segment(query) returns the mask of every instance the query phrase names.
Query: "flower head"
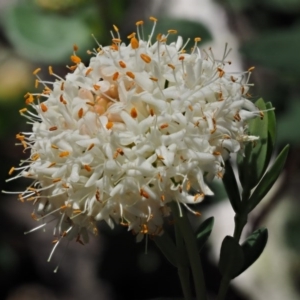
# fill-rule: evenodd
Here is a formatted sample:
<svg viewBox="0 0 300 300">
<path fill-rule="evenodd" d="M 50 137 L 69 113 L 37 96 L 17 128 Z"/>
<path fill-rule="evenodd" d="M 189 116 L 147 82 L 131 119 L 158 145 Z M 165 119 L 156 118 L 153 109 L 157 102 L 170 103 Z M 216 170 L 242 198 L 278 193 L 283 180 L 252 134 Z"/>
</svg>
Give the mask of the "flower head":
<svg viewBox="0 0 300 300">
<path fill-rule="evenodd" d="M 243 144 L 256 138 L 247 135 L 247 121 L 262 114 L 247 97 L 249 75 L 252 70 L 240 73 L 227 73 L 224 67 L 231 62 L 226 60 L 229 52 L 226 46 L 223 58 L 219 60 L 215 59 L 212 50 L 200 51 L 197 45 L 201 38 L 195 38 L 195 44 L 190 53 L 186 52 L 181 36 L 175 42 L 168 44 L 168 37 L 176 31 L 170 30 L 166 35 L 158 34 L 153 42 L 156 19 L 150 18 L 155 23 L 148 39 L 144 40 L 140 34 L 142 21 L 137 22 L 137 32 L 130 35 L 128 44 L 121 41 L 118 29 L 115 25 L 111 46 L 100 47 L 92 52 L 92 57 L 87 67 L 76 54 L 76 46 L 70 60 L 74 63 L 64 80 L 56 75 L 49 66 L 49 73 L 57 78 L 54 82 L 44 82 L 37 74 L 37 84 L 44 84 L 43 93 L 26 95 L 26 102 L 31 108 L 20 111 L 32 123 L 32 132 L 19 134 L 17 138 L 30 153 L 29 159 L 21 163 L 20 172 L 15 178 L 22 177 L 33 178 L 33 183 L 19 196 L 20 200 L 34 201 L 33 217 L 40 220 L 48 217 L 55 222 L 55 234 L 61 237 L 74 238 L 78 241 L 86 240 L 88 231 L 97 232 L 95 222 L 105 220 L 112 228 L 116 222 L 126 226 L 141 239 L 145 234 L 160 235 L 163 231 L 163 217 L 169 214 L 168 202 L 173 201 L 187 205 L 201 202 L 205 196 L 213 194 L 205 182 L 216 177 L 223 177 L 225 161 L 231 153 L 243 151 Z"/>
</svg>

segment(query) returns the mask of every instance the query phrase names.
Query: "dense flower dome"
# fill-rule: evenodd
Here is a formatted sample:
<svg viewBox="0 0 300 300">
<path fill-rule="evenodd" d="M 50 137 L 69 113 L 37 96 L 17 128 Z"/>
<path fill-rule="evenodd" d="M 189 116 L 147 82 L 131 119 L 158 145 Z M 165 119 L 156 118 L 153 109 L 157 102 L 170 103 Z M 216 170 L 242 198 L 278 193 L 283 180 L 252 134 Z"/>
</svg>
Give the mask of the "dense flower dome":
<svg viewBox="0 0 300 300">
<path fill-rule="evenodd" d="M 202 201 L 206 195 L 213 195 L 206 183 L 216 177 L 222 178 L 224 171 L 224 162 L 232 153 L 243 152 L 244 143 L 257 138 L 247 135 L 247 121 L 262 114 L 247 97 L 251 70 L 239 73 L 226 72 L 227 56 L 230 51 L 225 47 L 224 56 L 219 60 L 215 59 L 212 50 L 200 50 L 197 45 L 201 38 L 195 38 L 195 45 L 188 54 L 180 36 L 176 42 L 168 44 L 168 37 L 176 31 L 170 29 L 166 35 L 159 34 L 154 38 L 156 18 L 149 18 L 155 23 L 148 39 L 144 40 L 141 34 L 142 21 L 137 22 L 137 33 L 130 34 L 128 45 L 122 42 L 118 28 L 114 26 L 112 45 L 99 48 L 89 52 L 92 56 L 88 65 L 83 64 L 76 54 L 76 46 L 71 57 L 74 65 L 64 79 L 54 74 L 50 66 L 48 71 L 56 78 L 54 82 L 43 81 L 36 72 L 37 84 L 44 84 L 43 93 L 26 94 L 26 103 L 31 107 L 20 110 L 32 125 L 32 132 L 17 134 L 18 138 L 25 148 L 30 150 L 30 157 L 17 168 L 12 168 L 11 173 L 15 170 L 21 172 L 13 178 L 23 177 L 32 178 L 34 182 L 18 197 L 22 201 L 34 201 L 33 219 L 43 220 L 41 227 L 53 221 L 58 243 L 63 236 L 81 242 L 87 241 L 88 232 L 97 232 L 96 221 L 104 220 L 112 227 L 116 224 L 122 224 L 134 232 L 140 241 L 145 234 L 158 235 L 163 234 L 163 217 L 169 215 L 168 203 L 175 201 L 191 210 L 191 205 Z"/>
</svg>

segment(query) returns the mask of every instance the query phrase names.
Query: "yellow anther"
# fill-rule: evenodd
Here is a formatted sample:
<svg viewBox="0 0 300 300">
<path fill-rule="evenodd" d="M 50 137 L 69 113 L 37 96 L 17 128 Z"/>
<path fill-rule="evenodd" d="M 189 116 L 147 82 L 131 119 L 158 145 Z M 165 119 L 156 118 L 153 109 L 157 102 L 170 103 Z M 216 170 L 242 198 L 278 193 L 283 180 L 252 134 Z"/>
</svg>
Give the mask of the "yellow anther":
<svg viewBox="0 0 300 300">
<path fill-rule="evenodd" d="M 34 70 L 33 73 L 35 75 L 41 71 L 41 68 L 38 68 Z"/>
<path fill-rule="evenodd" d="M 112 42 L 117 44 L 122 42 L 122 40 L 118 38 L 114 38 L 113 37 Z"/>
<path fill-rule="evenodd" d="M 47 106 L 43 103 L 42 102 L 40 106 L 42 111 L 45 112 L 48 110 Z"/>
<path fill-rule="evenodd" d="M 25 138 L 25 136 L 20 134 L 16 134 L 16 139 L 21 140 L 19 141 L 23 141 Z"/>
<path fill-rule="evenodd" d="M 139 46 L 139 41 L 134 37 L 132 37 L 130 41 L 130 42 L 132 49 L 137 49 Z"/>
<path fill-rule="evenodd" d="M 54 183 L 61 181 L 61 178 L 56 178 L 51 181 Z"/>
<path fill-rule="evenodd" d="M 93 84 L 93 86 L 96 91 L 100 89 L 100 86 L 95 84 L 94 86 Z"/>
<path fill-rule="evenodd" d="M 83 211 L 79 209 L 75 209 L 77 210 L 73 210 L 73 213 L 76 214 L 81 213 Z"/>
<path fill-rule="evenodd" d="M 68 151 L 62 151 L 59 155 L 59 157 L 65 157 L 69 156 L 70 152 Z"/>
<path fill-rule="evenodd" d="M 171 69 L 175 70 L 175 66 L 172 64 L 168 64 L 168 65 Z"/>
<path fill-rule="evenodd" d="M 57 163 L 53 162 L 49 164 L 47 168 L 50 168 L 56 165 L 56 164 Z"/>
<path fill-rule="evenodd" d="M 140 54 L 141 59 L 146 63 L 150 63 L 151 61 L 151 57 L 146 54 L 142 54 L 144 53 Z"/>
<path fill-rule="evenodd" d="M 215 151 L 214 150 L 213 155 L 217 156 L 221 155 L 221 152 L 217 151 Z"/>
<path fill-rule="evenodd" d="M 160 33 L 158 34 L 157 35 L 156 40 L 159 41 L 161 41 L 162 37 L 162 34 Z"/>
<path fill-rule="evenodd" d="M 25 101 L 26 104 L 29 104 L 33 102 L 34 100 L 34 98 L 32 94 L 27 93 L 25 96 L 27 96 L 27 97 Z"/>
<path fill-rule="evenodd" d="M 178 59 L 181 61 L 185 59 L 185 57 L 184 56 L 180 56 Z"/>
<path fill-rule="evenodd" d="M 113 122 L 109 122 L 111 121 L 107 122 L 106 127 L 107 129 L 111 129 L 113 126 Z"/>
<path fill-rule="evenodd" d="M 70 57 L 72 62 L 76 64 L 79 64 L 81 61 L 80 57 L 77 56 L 77 55 L 73 55 Z"/>
<path fill-rule="evenodd" d="M 143 25 L 144 23 L 145 22 L 141 20 L 136 22 L 136 26 Z"/>
<path fill-rule="evenodd" d="M 64 82 L 62 82 L 60 88 L 60 90 L 64 90 Z"/>
<path fill-rule="evenodd" d="M 59 149 L 58 146 L 57 146 L 53 144 L 52 143 L 51 148 L 55 149 Z"/>
<path fill-rule="evenodd" d="M 85 73 L 85 76 L 87 76 L 94 70 L 92 68 L 88 68 Z"/>
<path fill-rule="evenodd" d="M 158 81 L 158 79 L 154 77 L 150 77 L 149 79 L 156 82 Z"/>
<path fill-rule="evenodd" d="M 35 81 L 35 88 L 38 88 L 39 82 L 39 80 L 37 78 Z"/>
<path fill-rule="evenodd" d="M 35 153 L 35 154 L 31 156 L 31 160 L 35 161 L 41 156 L 37 153 Z"/>
<path fill-rule="evenodd" d="M 249 72 L 251 72 L 256 68 L 253 66 L 249 68 L 248 71 Z"/>
<path fill-rule="evenodd" d="M 137 116 L 138 115 L 135 107 L 133 107 L 130 112 L 130 114 L 132 118 L 136 118 Z"/>
<path fill-rule="evenodd" d="M 151 16 L 148 18 L 152 21 L 157 22 L 158 21 L 157 18 L 156 18 L 152 16 Z"/>
<path fill-rule="evenodd" d="M 75 43 L 73 46 L 73 50 L 76 51 L 78 51 L 78 47 Z"/>
<path fill-rule="evenodd" d="M 22 108 L 24 109 L 20 109 L 19 112 L 20 114 L 21 112 L 21 114 L 26 112 L 27 110 L 27 108 Z"/>
<path fill-rule="evenodd" d="M 91 143 L 87 149 L 88 151 L 92 149 L 94 147 L 94 143 L 92 143 L 92 145 Z"/>
<path fill-rule="evenodd" d="M 135 76 L 132 72 L 128 71 L 127 73 L 126 71 L 126 75 L 132 79 L 136 78 L 135 77 Z"/>
<path fill-rule="evenodd" d="M 119 30 L 117 26 L 115 25 L 113 25 L 114 30 L 117 32 L 119 32 Z"/>
<path fill-rule="evenodd" d="M 200 42 L 201 40 L 201 38 L 199 37 L 195 37 L 194 40 L 196 42 Z"/>
<path fill-rule="evenodd" d="M 36 217 L 35 213 L 31 213 L 31 216 L 33 220 L 38 220 L 37 215 Z"/>
<path fill-rule="evenodd" d="M 126 68 L 126 64 L 122 61 L 119 61 L 119 64 L 121 68 Z"/>
<path fill-rule="evenodd" d="M 50 75 L 53 75 L 53 71 L 52 66 L 49 66 L 48 69 Z"/>
<path fill-rule="evenodd" d="M 136 33 L 134 32 L 127 36 L 128 39 L 133 39 L 131 38 L 135 37 Z"/>
<path fill-rule="evenodd" d="M 168 33 L 171 34 L 177 34 L 177 30 L 170 29 L 169 31 L 168 29 Z"/>
<path fill-rule="evenodd" d="M 64 104 L 67 104 L 66 100 L 64 99 L 62 93 L 60 96 L 60 102 Z"/>
<path fill-rule="evenodd" d="M 11 168 L 8 173 L 10 175 L 14 172 L 15 168 L 16 167 L 11 167 Z"/>
</svg>

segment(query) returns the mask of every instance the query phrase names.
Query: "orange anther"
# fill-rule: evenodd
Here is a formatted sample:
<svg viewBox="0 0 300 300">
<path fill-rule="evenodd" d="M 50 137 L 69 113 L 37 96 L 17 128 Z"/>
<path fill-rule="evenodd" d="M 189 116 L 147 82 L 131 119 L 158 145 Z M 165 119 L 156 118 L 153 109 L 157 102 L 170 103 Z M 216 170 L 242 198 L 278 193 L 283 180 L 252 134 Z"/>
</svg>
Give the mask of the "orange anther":
<svg viewBox="0 0 300 300">
<path fill-rule="evenodd" d="M 149 194 L 144 190 L 141 188 L 140 191 L 140 195 L 148 199 L 149 198 Z"/>
<path fill-rule="evenodd" d="M 12 166 L 8 173 L 10 175 L 14 172 L 15 168 L 13 167 Z"/>
<path fill-rule="evenodd" d="M 68 151 L 62 151 L 59 155 L 59 157 L 64 157 L 69 156 L 70 152 Z"/>
<path fill-rule="evenodd" d="M 53 75 L 53 71 L 52 66 L 49 66 L 48 69 L 50 75 Z"/>
<path fill-rule="evenodd" d="M 80 56 L 79 58 L 77 55 L 71 55 L 71 57 L 70 57 L 72 62 L 78 64 L 81 62 Z"/>
<path fill-rule="evenodd" d="M 78 117 L 81 118 L 82 118 L 83 114 L 83 108 L 80 108 L 78 112 Z"/>
<path fill-rule="evenodd" d="M 142 54 L 144 53 L 140 54 L 140 56 L 144 62 L 149 63 L 151 62 L 151 57 L 146 54 Z"/>
<path fill-rule="evenodd" d="M 119 75 L 118 71 L 117 73 L 116 71 L 113 75 L 112 79 L 114 80 L 112 81 L 116 81 L 118 79 Z"/>
<path fill-rule="evenodd" d="M 132 118 L 136 118 L 137 116 L 137 112 L 135 107 L 133 107 L 130 112 L 130 114 Z"/>
<path fill-rule="evenodd" d="M 107 129 L 111 129 L 113 126 L 113 122 L 109 122 L 111 121 L 107 122 L 106 127 Z"/>
<path fill-rule="evenodd" d="M 53 126 L 49 128 L 49 131 L 54 131 L 58 129 L 58 127 L 57 126 Z"/>
<path fill-rule="evenodd" d="M 126 64 L 122 61 L 119 61 L 119 63 L 120 67 L 125 68 L 126 68 Z"/>
<path fill-rule="evenodd" d="M 152 16 L 151 16 L 148 18 L 152 21 L 157 22 L 158 21 L 157 18 L 156 18 Z"/>
<path fill-rule="evenodd" d="M 130 41 L 130 42 L 132 49 L 137 49 L 139 46 L 139 41 L 134 37 L 132 37 Z"/>
<path fill-rule="evenodd" d="M 93 84 L 93 86 L 96 91 L 100 89 L 100 86 L 95 84 L 94 86 Z"/>
<path fill-rule="evenodd" d="M 90 145 L 87 149 L 88 151 L 92 149 L 94 146 L 93 142 L 91 145 L 90 143 Z"/>
<path fill-rule="evenodd" d="M 38 68 L 34 70 L 33 73 L 35 75 L 41 71 L 41 68 Z"/>
<path fill-rule="evenodd" d="M 43 103 L 42 102 L 40 106 L 42 111 L 45 112 L 48 110 L 47 106 Z"/>
<path fill-rule="evenodd" d="M 132 79 L 136 78 L 135 77 L 135 76 L 132 72 L 128 71 L 127 73 L 126 71 L 126 75 Z"/>
<path fill-rule="evenodd" d="M 87 76 L 94 70 L 92 68 L 88 68 L 85 73 L 85 76 Z"/>
<path fill-rule="evenodd" d="M 84 169 L 88 171 L 89 172 L 92 170 L 90 166 L 88 165 L 84 165 Z"/>
<path fill-rule="evenodd" d="M 168 127 L 169 125 L 167 123 L 163 123 L 165 124 L 160 125 L 160 129 L 163 129 Z"/>
</svg>

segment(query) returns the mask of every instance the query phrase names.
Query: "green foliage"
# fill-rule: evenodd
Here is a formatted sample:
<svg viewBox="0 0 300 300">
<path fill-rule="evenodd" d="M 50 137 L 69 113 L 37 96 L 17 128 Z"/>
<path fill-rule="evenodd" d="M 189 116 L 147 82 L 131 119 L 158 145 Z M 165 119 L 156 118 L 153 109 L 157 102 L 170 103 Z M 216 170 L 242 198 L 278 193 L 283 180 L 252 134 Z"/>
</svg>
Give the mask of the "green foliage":
<svg viewBox="0 0 300 300">
<path fill-rule="evenodd" d="M 200 224 L 200 225 L 196 231 L 196 234 L 197 246 L 199 253 L 203 247 L 205 243 L 209 237 L 212 231 L 214 223 L 214 217 L 210 217 Z"/>
<path fill-rule="evenodd" d="M 300 25 L 287 29 L 289 30 L 279 30 L 275 29 L 269 32 L 266 32 L 248 42 L 244 43 L 241 49 L 242 54 L 253 61 L 262 65 L 268 67 L 286 75 L 299 78 L 300 76 L 300 61 L 298 58 L 300 51 Z"/>
<path fill-rule="evenodd" d="M 264 229 L 259 229 L 253 232 L 244 242 L 241 246 L 243 251 L 244 257 L 244 261 L 243 266 L 240 270 L 238 274 L 235 275 L 237 276 L 242 273 L 256 261 L 259 257 L 263 251 L 266 245 L 268 238 L 268 233 L 267 229 L 263 228 Z"/>
<path fill-rule="evenodd" d="M 177 265 L 177 259 L 176 254 L 177 256 L 177 250 L 175 245 L 173 241 L 167 232 L 165 232 L 160 236 L 154 236 L 153 239 L 156 244 L 161 251 L 164 255 L 169 261 L 170 263 L 176 267 Z"/>
<path fill-rule="evenodd" d="M 223 241 L 222 244 L 221 248 L 219 266 L 219 270 L 222 276 L 225 277 L 232 279 L 238 275 L 243 267 L 244 263 L 244 256 L 242 248 L 239 244 L 234 238 L 230 236 L 226 236 Z"/>
<path fill-rule="evenodd" d="M 232 207 L 236 213 L 240 211 L 241 207 L 241 199 L 238 186 L 230 161 L 228 159 L 225 164 L 225 173 L 223 177 L 223 182 L 228 196 L 231 203 Z"/>
<path fill-rule="evenodd" d="M 79 17 L 75 18 L 70 16 L 63 16 L 56 13 L 49 13 L 27 3 L 23 2 L 18 5 L 9 7 L 2 16 L 2 21 L 9 39 L 19 54 L 33 61 L 52 63 L 58 63 L 65 62 L 72 52 L 72 45 L 77 43 L 83 54 L 88 47 L 94 43 L 92 39 L 90 30 L 86 23 Z"/>
<path fill-rule="evenodd" d="M 249 191 L 257 184 L 263 175 L 269 162 L 270 156 L 271 155 L 267 156 L 268 150 L 268 137 L 269 133 L 268 118 L 269 114 L 265 114 L 263 118 L 256 118 L 252 120 L 249 124 L 249 134 L 251 135 L 258 136 L 260 139 L 252 143 L 248 143 L 245 148 L 245 155 L 242 159 L 240 156 L 239 166 L 239 170 L 240 180 L 244 190 Z M 262 111 L 266 111 L 266 105 L 261 98 L 255 102 L 256 106 Z M 272 134 L 275 129 L 271 128 Z"/>
<path fill-rule="evenodd" d="M 252 194 L 250 198 L 247 203 L 247 208 L 249 212 L 253 210 L 256 206 L 263 198 L 268 192 L 271 188 L 277 179 L 281 172 L 285 164 L 289 149 L 289 145 L 287 145 L 281 152 L 277 157 L 275 161 L 270 168 L 266 173 Z"/>
</svg>

